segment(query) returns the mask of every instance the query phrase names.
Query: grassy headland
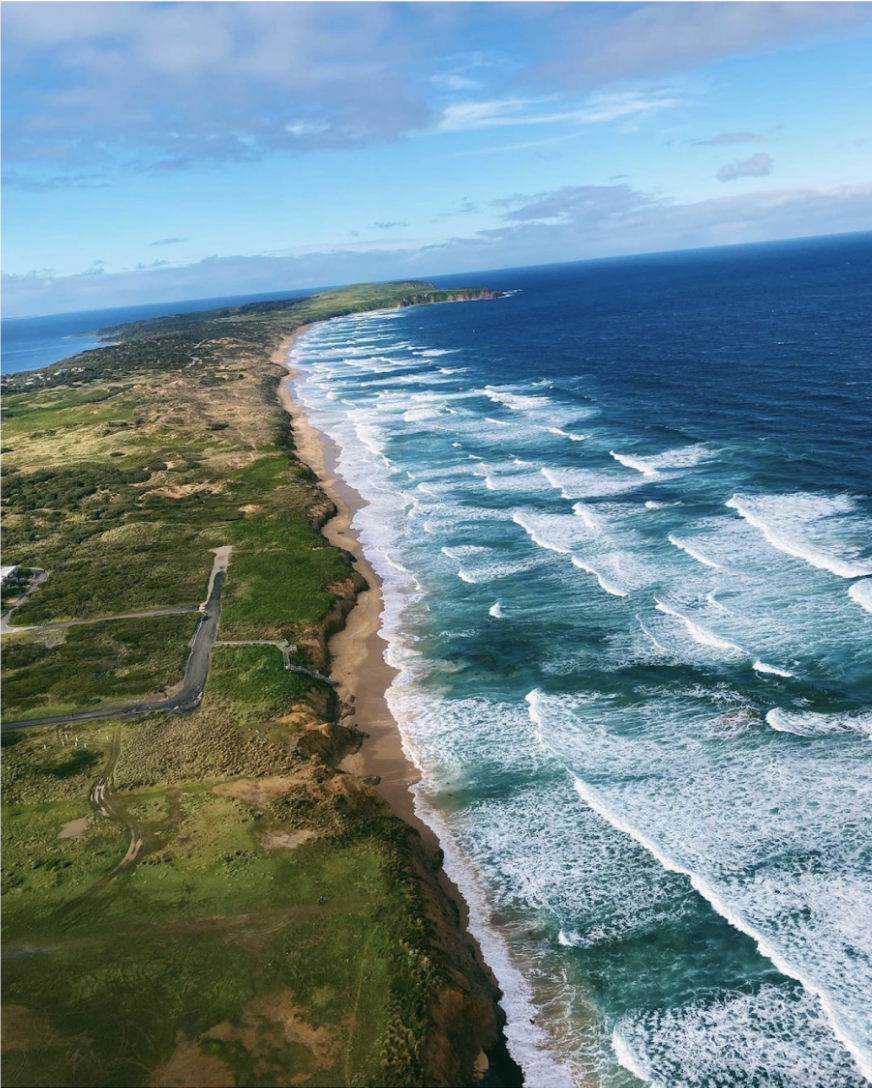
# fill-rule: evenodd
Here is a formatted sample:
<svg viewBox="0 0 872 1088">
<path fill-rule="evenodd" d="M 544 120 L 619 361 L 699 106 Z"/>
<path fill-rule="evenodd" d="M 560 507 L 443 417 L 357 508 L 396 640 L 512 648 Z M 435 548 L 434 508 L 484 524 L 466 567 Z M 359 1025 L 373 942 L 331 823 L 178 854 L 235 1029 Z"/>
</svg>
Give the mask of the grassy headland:
<svg viewBox="0 0 872 1088">
<path fill-rule="evenodd" d="M 500 1045 L 495 992 L 436 879 L 439 861 L 366 783 L 334 768 L 361 735 L 341 722 L 334 689 L 302 672 L 287 671 L 277 646 L 217 646 L 202 706 L 193 713 L 3 733 L 4 1076 L 8 1085 L 459 1085 L 469 1083 L 480 1052 Z M 232 545 L 218 640 L 276 640 L 293 644 L 293 663 L 321 672 L 328 667 L 327 639 L 343 622 L 364 583 L 346 553 L 327 545 L 319 530 L 333 510 L 310 471 L 295 457 L 292 433 L 275 395 L 283 368 L 269 356 L 301 326 L 335 315 L 390 306 L 491 297 L 487 290 L 438 291 L 421 282 L 347 288 L 302 299 L 185 315 L 108 330 L 114 343 L 37 372 L 4 378 L 4 562 L 48 571 L 48 578 L 11 617 L 13 630 L 3 636 L 4 720 L 19 719 L 138 700 L 177 685 L 197 616 L 185 613 L 100 622 L 99 618 L 195 604 L 205 599 L 213 548 Z M 38 630 L 75 619 L 96 622 Z"/>
</svg>

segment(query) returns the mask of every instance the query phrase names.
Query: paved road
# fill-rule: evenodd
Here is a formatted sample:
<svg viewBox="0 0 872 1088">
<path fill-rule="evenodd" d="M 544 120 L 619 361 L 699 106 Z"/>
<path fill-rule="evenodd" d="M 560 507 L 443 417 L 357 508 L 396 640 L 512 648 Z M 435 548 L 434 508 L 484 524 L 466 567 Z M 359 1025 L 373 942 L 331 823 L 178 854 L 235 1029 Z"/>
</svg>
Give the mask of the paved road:
<svg viewBox="0 0 872 1088">
<path fill-rule="evenodd" d="M 191 641 L 191 651 L 187 661 L 181 690 L 175 696 L 157 701 L 144 701 L 112 708 L 103 708 L 71 714 L 2 723 L 1 731 L 59 725 L 112 718 L 131 718 L 154 712 L 181 713 L 196 709 L 201 702 L 211 662 L 212 649 L 216 639 L 220 614 L 220 596 L 228 565 L 231 546 L 214 549 L 215 558 L 210 578 L 207 600 L 203 606 L 200 623 Z"/>
</svg>

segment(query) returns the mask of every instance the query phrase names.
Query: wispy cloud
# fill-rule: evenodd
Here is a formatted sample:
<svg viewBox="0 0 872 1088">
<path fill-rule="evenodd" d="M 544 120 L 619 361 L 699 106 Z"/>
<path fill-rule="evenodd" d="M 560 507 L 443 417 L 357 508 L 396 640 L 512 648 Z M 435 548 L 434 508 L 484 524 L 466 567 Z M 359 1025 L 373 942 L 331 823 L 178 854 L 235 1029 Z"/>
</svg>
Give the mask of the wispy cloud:
<svg viewBox="0 0 872 1088">
<path fill-rule="evenodd" d="M 728 182 L 744 177 L 761 177 L 772 174 L 773 160 L 767 153 L 760 152 L 744 160 L 738 161 L 724 165 L 717 170 L 715 176 L 720 182 Z"/>
<path fill-rule="evenodd" d="M 461 155 L 486 155 L 539 149 L 543 147 L 566 141 L 578 137 L 578 132 L 571 132 L 549 137 L 493 146 L 486 145 L 457 153 Z"/>
<path fill-rule="evenodd" d="M 649 94 L 639 91 L 626 91 L 591 96 L 580 106 L 569 108 L 563 107 L 555 97 L 519 97 L 461 102 L 446 107 L 435 131 L 446 132 L 478 130 L 513 126 L 564 123 L 583 125 L 604 123 L 678 106 L 682 101 L 672 94 L 653 92 Z"/>
<path fill-rule="evenodd" d="M 72 173 L 47 176 L 34 176 L 12 170 L 3 173 L 2 184 L 8 187 L 33 192 L 46 192 L 67 189 L 98 189 L 108 187 L 108 182 L 103 175 L 96 173 Z"/>
<path fill-rule="evenodd" d="M 179 244 L 189 241 L 187 237 L 169 237 L 167 238 L 159 239 L 151 242 L 149 246 L 156 247 L 160 247 Z"/>
<path fill-rule="evenodd" d="M 444 219 L 476 213 L 481 210 L 480 204 L 467 198 L 464 198 L 452 208 L 440 212 L 431 220 L 434 222 Z"/>
<path fill-rule="evenodd" d="M 399 228 L 408 226 L 408 222 L 401 220 L 382 220 L 374 223 L 373 228 L 381 230 L 389 230 L 395 228 Z"/>
<path fill-rule="evenodd" d="M 752 132 L 726 132 L 713 137 L 693 140 L 693 144 L 697 146 L 726 146 L 751 142 L 759 142 L 765 139 L 763 135 Z"/>
<path fill-rule="evenodd" d="M 720 58 L 753 53 L 824 34 L 850 36 L 865 32 L 872 22 L 872 4 L 835 2 L 786 3 L 768 0 L 751 3 L 692 3 L 671 2 L 613 5 L 610 17 L 592 17 L 585 4 L 555 4 L 541 14 L 550 24 L 553 48 L 539 70 L 542 79 L 575 89 L 592 87 L 619 80 L 660 78 L 679 72 L 689 72 Z"/>
<path fill-rule="evenodd" d="M 441 88 L 454 92 L 477 89 L 484 85 L 481 81 L 472 79 L 457 72 L 450 72 L 448 73 L 440 73 L 429 77 L 429 82 Z"/>
</svg>

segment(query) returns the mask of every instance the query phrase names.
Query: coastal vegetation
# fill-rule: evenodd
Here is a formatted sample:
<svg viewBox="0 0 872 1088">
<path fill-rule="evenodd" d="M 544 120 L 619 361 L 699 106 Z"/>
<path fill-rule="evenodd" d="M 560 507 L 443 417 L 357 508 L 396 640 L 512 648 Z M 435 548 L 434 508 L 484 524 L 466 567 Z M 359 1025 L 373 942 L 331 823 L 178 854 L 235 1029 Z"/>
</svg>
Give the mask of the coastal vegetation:
<svg viewBox="0 0 872 1088">
<path fill-rule="evenodd" d="M 179 681 L 212 566 L 211 549 L 232 544 L 218 637 L 204 699 L 195 712 L 3 732 L 4 1082 L 10 1085 L 450 1085 L 470 1083 L 480 1052 L 499 1044 L 499 1015 L 493 989 L 436 878 L 440 858 L 390 811 L 372 787 L 335 766 L 361 739 L 328 683 L 287 668 L 276 645 L 221 645 L 238 639 L 291 643 L 294 663 L 314 671 L 328 668 L 328 635 L 339 628 L 364 583 L 347 554 L 328 546 L 318 530 L 333 511 L 309 469 L 295 458 L 293 436 L 275 393 L 284 368 L 277 350 L 300 326 L 341 312 L 490 295 L 478 290 L 450 292 L 407 283 L 351 288 L 302 299 L 174 317 L 110 331 L 113 343 L 38 372 L 6 378 L 3 510 L 7 561 L 47 572 L 47 579 L 12 613 L 3 640 L 4 722 L 117 705 L 171 690 Z M 190 611 L 105 620 L 109 617 L 173 608 Z"/>
<path fill-rule="evenodd" d="M 162 616 L 159 621 L 140 619 L 6 635 L 3 639 L 3 717 L 18 719 L 55 715 L 107 704 L 133 702 L 171 687 L 181 677 L 188 651 L 188 645 L 197 622 L 195 615 Z"/>
</svg>

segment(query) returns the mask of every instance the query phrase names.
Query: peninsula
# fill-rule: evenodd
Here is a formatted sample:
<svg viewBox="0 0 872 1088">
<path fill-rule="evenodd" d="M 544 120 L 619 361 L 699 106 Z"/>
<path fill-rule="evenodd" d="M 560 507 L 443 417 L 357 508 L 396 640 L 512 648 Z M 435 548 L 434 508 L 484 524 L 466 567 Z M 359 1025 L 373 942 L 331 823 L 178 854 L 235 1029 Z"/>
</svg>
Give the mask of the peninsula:
<svg viewBox="0 0 872 1088">
<path fill-rule="evenodd" d="M 8 1085 L 448 1085 L 521 1083 L 502 1042 L 499 994 L 439 877 L 440 853 L 392 809 L 370 780 L 339 768 L 365 741 L 366 722 L 354 714 L 347 670 L 337 669 L 329 647 L 366 587 L 365 564 L 321 534 L 337 509 L 298 450 L 293 426 L 278 396 L 289 340 L 310 323 L 357 311 L 498 297 L 489 289 L 438 289 L 419 281 L 342 288 L 305 298 L 175 316 L 101 331 L 110 343 L 50 367 L 4 379 L 3 515 L 6 559 L 17 571 L 3 602 L 3 995 L 5 1080 Z"/>
</svg>

